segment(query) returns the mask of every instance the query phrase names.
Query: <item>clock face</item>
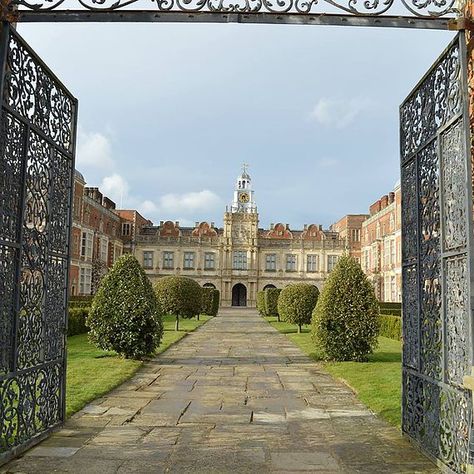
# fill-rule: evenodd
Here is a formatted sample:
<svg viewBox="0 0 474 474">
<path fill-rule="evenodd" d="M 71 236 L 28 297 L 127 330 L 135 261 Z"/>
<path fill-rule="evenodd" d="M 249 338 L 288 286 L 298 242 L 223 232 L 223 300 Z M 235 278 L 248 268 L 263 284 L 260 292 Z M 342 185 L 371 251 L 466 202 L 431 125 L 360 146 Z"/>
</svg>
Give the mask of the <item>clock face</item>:
<svg viewBox="0 0 474 474">
<path fill-rule="evenodd" d="M 250 197 L 248 193 L 241 193 L 239 196 L 239 201 L 242 203 L 248 203 L 250 199 Z"/>
</svg>

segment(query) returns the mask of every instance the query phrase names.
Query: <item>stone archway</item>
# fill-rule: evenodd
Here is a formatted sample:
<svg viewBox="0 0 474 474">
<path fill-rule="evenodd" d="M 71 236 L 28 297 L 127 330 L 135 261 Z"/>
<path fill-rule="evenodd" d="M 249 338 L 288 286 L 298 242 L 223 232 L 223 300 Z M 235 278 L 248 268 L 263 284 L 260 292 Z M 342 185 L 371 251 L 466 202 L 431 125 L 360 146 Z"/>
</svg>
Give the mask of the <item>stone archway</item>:
<svg viewBox="0 0 474 474">
<path fill-rule="evenodd" d="M 278 288 L 274 285 L 272 284 L 268 284 L 264 286 L 263 291 L 267 290 L 268 289 L 274 289 Z"/>
<path fill-rule="evenodd" d="M 247 306 L 247 290 L 246 286 L 241 283 L 237 283 L 232 289 L 232 306 L 235 307 L 243 307 Z"/>
</svg>

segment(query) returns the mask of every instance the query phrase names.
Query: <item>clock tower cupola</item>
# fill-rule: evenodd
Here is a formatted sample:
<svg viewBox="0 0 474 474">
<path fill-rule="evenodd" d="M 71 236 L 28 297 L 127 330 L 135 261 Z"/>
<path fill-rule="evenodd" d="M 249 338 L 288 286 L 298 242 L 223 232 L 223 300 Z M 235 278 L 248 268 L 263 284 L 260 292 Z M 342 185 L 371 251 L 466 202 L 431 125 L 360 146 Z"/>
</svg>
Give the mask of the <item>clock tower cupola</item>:
<svg viewBox="0 0 474 474">
<path fill-rule="evenodd" d="M 237 178 L 234 193 L 234 198 L 231 207 L 231 213 L 257 213 L 257 208 L 254 197 L 254 192 L 252 189 L 251 178 L 248 172 L 248 165 L 244 163 L 242 173 Z"/>
</svg>

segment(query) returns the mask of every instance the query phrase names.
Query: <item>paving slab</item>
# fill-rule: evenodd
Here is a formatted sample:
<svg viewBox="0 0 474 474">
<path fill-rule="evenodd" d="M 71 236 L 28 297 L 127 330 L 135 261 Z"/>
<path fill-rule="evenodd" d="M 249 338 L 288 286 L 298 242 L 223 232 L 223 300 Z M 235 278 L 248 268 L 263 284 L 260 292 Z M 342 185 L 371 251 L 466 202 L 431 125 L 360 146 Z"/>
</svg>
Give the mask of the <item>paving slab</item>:
<svg viewBox="0 0 474 474">
<path fill-rule="evenodd" d="M 437 468 L 401 436 L 400 432 L 375 416 L 359 401 L 348 387 L 335 380 L 319 365 L 307 357 L 287 338 L 274 329 L 252 309 L 221 310 L 219 315 L 151 361 L 128 381 L 87 406 L 68 420 L 63 428 L 18 459 L 0 468 L 0 473 L 75 473 L 79 474 L 180 473 L 296 473 L 301 472 L 328 473 L 420 473 L 425 474 L 438 472 Z"/>
</svg>

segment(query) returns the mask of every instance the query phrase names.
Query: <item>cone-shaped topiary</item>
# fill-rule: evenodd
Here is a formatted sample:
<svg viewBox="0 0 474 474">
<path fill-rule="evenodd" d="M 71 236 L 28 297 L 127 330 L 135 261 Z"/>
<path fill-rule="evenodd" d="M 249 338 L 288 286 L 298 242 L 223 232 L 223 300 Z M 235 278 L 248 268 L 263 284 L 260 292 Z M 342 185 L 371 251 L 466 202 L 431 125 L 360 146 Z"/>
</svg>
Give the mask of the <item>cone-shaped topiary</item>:
<svg viewBox="0 0 474 474">
<path fill-rule="evenodd" d="M 280 316 L 278 310 L 278 300 L 281 290 L 276 288 L 269 288 L 264 291 L 264 299 L 265 311 L 268 316 L 276 316 L 278 321 L 280 321 Z"/>
<path fill-rule="evenodd" d="M 256 306 L 257 310 L 261 316 L 266 316 L 265 307 L 265 292 L 263 291 L 258 291 L 257 294 Z"/>
<path fill-rule="evenodd" d="M 199 315 L 202 305 L 202 289 L 198 283 L 190 278 L 179 276 L 168 276 L 159 279 L 155 285 L 155 292 L 157 297 L 159 309 L 162 315 L 167 314 L 175 316 L 176 320 L 176 331 L 179 331 L 179 318 L 191 318 Z"/>
<path fill-rule="evenodd" d="M 213 289 L 212 293 L 213 297 L 212 306 L 212 311 L 211 315 L 215 317 L 218 313 L 220 305 L 220 291 L 216 289 Z"/>
<path fill-rule="evenodd" d="M 283 321 L 298 325 L 298 332 L 301 332 L 302 324 L 309 324 L 311 321 L 311 316 L 317 302 L 318 301 L 319 291 L 317 287 L 313 285 L 304 283 L 295 283 L 297 284 L 292 284 L 281 290 L 278 300 L 278 312 Z"/>
<path fill-rule="evenodd" d="M 201 313 L 210 316 L 217 316 L 220 300 L 220 294 L 218 290 L 214 288 L 208 287 L 204 287 L 201 289 L 202 295 L 202 304 Z"/>
<path fill-rule="evenodd" d="M 137 359 L 153 353 L 161 340 L 163 328 L 155 294 L 152 285 L 136 258 L 128 254 L 119 258 L 109 272 L 102 280 L 98 290 L 93 300 L 91 310 L 87 319 L 87 324 L 90 328 L 89 335 L 90 341 L 100 348 L 106 350 L 113 350 L 127 358 L 133 358 Z"/>
<path fill-rule="evenodd" d="M 379 329 L 378 315 L 379 311 L 379 304 L 376 298 L 373 287 L 362 270 L 360 264 L 353 258 L 346 255 L 341 257 L 325 284 L 312 318 L 312 334 L 314 342 L 320 349 L 326 359 L 341 361 L 354 360 L 363 362 L 376 346 Z"/>
</svg>

